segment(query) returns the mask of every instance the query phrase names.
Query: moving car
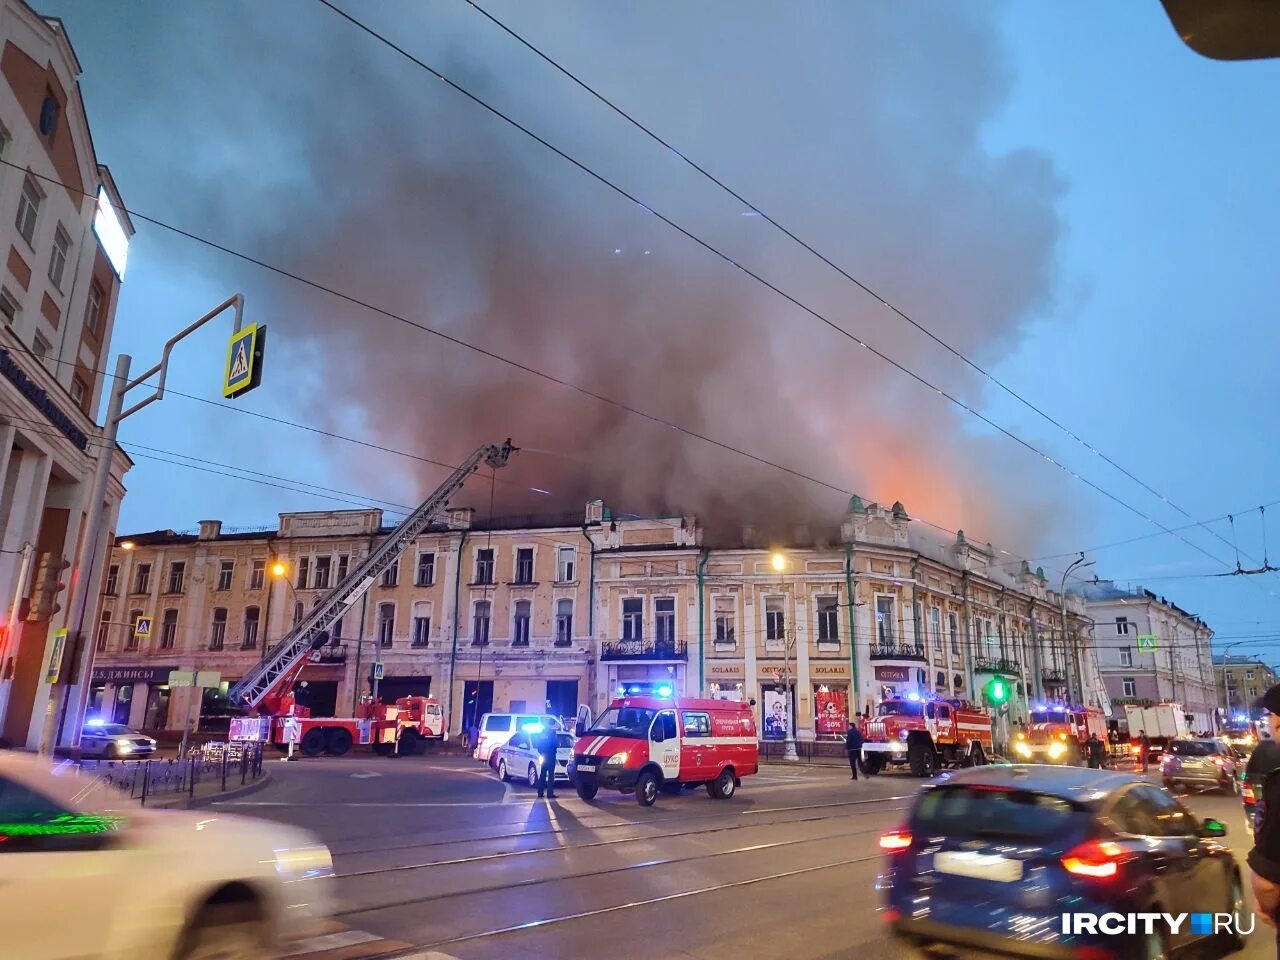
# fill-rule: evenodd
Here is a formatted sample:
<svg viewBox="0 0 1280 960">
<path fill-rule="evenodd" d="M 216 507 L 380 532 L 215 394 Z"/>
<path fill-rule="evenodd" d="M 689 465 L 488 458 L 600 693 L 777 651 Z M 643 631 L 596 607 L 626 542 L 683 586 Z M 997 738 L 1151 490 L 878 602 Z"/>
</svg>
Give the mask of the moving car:
<svg viewBox="0 0 1280 960">
<path fill-rule="evenodd" d="M 1211 739 L 1176 739 L 1170 741 L 1161 763 L 1161 771 L 1164 787 L 1170 788 L 1177 784 L 1206 784 L 1216 786 L 1226 792 L 1233 794 L 1239 792 L 1241 764 L 1229 747 L 1220 741 Z"/>
<path fill-rule="evenodd" d="M 1222 840 L 1227 828 L 1215 819 L 1198 820 L 1166 791 L 1133 774 L 1064 766 L 1007 765 L 968 769 L 944 775 L 919 794 L 902 826 L 879 839 L 887 859 L 877 887 L 885 892 L 885 915 L 896 937 L 919 949 L 961 953 L 970 951 L 1042 958 L 1156 958 L 1203 938 L 1185 920 L 1175 931 L 1162 921 L 1132 933 L 1081 932 L 1073 917 L 1085 914 L 1095 924 L 1101 914 L 1222 912 L 1246 914 L 1241 872 Z M 1223 952 L 1243 945 L 1237 934 L 1223 932 L 1214 946 Z"/>
<path fill-rule="evenodd" d="M 541 759 L 534 742 L 539 731 L 531 730 L 517 732 L 505 743 L 495 749 L 493 755 L 496 759 L 496 772 L 503 782 L 513 778 L 525 780 L 531 787 L 537 787 Z M 569 780 L 568 766 L 573 754 L 573 739 L 568 733 L 558 732 L 557 738 L 555 779 L 556 783 Z"/>
<path fill-rule="evenodd" d="M 156 748 L 156 740 L 131 729 L 125 725 L 94 720 L 89 720 L 84 726 L 81 737 L 81 753 L 83 757 L 118 759 L 144 759 L 154 755 Z"/>
<path fill-rule="evenodd" d="M 8 889 L 0 901 L 3 956 L 30 960 L 81 957 L 109 960 L 274 956 L 279 945 L 310 933 L 327 912 L 332 861 L 328 849 L 311 835 L 283 825 L 213 813 L 146 810 L 66 760 L 53 768 L 39 757 L 0 752 L 0 884 Z"/>
<path fill-rule="evenodd" d="M 558 718 L 547 715 L 504 713 L 485 713 L 481 719 L 477 745 L 473 755 L 479 761 L 489 761 L 494 750 L 526 727 L 548 725 L 560 730 L 562 726 Z"/>
</svg>

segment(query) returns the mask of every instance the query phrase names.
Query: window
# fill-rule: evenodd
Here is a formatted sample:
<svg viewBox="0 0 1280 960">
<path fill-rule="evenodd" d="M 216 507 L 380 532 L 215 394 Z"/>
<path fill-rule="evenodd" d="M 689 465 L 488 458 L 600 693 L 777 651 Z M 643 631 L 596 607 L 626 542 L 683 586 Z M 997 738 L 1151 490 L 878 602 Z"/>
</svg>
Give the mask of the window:
<svg viewBox="0 0 1280 960">
<path fill-rule="evenodd" d="M 226 608 L 214 608 L 209 645 L 210 650 L 222 650 L 224 646 L 228 613 Z M 242 646 L 251 646 L 248 642 L 248 610 L 246 611 L 245 636 Z"/>
<path fill-rule="evenodd" d="M 337 574 L 337 583 L 341 583 L 347 578 L 349 563 L 349 555 L 339 555 L 338 559 Z"/>
<path fill-rule="evenodd" d="M 34 236 L 37 219 L 42 196 L 34 180 L 29 176 L 25 178 L 20 196 L 15 224 L 19 233 L 29 245 L 34 246 Z"/>
<path fill-rule="evenodd" d="M 426 647 L 429 641 L 431 622 L 431 603 L 424 601 L 416 601 L 413 607 L 412 631 L 411 636 L 411 647 Z"/>
<path fill-rule="evenodd" d="M 20 309 L 16 299 L 6 288 L 0 291 L 0 314 L 2 314 L 10 325 L 16 324 L 17 320 L 17 315 Z"/>
<path fill-rule="evenodd" d="M 958 632 L 958 621 L 955 613 L 948 613 L 948 628 L 951 652 L 954 657 L 960 655 Z"/>
<path fill-rule="evenodd" d="M 85 407 L 87 390 L 84 382 L 77 374 L 72 380 L 69 392 L 72 400 L 75 405 L 83 410 Z"/>
<path fill-rule="evenodd" d="M 711 737 L 709 714 L 700 712 L 682 711 L 684 738 L 696 738 Z"/>
<path fill-rule="evenodd" d="M 781 649 L 785 641 L 785 618 L 782 598 L 776 597 L 766 598 L 765 607 L 766 629 L 766 649 Z"/>
<path fill-rule="evenodd" d="M 305 556 L 299 558 L 297 562 L 297 575 L 295 585 L 297 589 L 306 589 L 310 571 L 310 558 Z"/>
<path fill-rule="evenodd" d="M 655 639 L 658 644 L 673 645 L 675 641 L 675 598 L 660 598 L 655 601 Z"/>
<path fill-rule="evenodd" d="M 1131 648 L 1127 647 L 1122 647 L 1119 651 L 1119 655 L 1120 665 L 1126 667 L 1133 667 L 1133 652 Z"/>
<path fill-rule="evenodd" d="M 884 644 L 893 644 L 895 637 L 894 625 L 895 621 L 895 598 L 891 596 L 877 596 L 875 600 L 876 636 L 879 643 Z"/>
<path fill-rule="evenodd" d="M 397 561 L 383 571 L 381 582 L 381 586 L 385 588 L 392 588 L 398 585 L 399 562 Z"/>
<path fill-rule="evenodd" d="M 111 596 L 117 596 L 120 567 L 118 563 L 110 565 L 104 586 L 104 594 Z"/>
<path fill-rule="evenodd" d="M 317 589 L 328 589 L 330 586 L 330 577 L 332 566 L 332 558 L 329 556 L 318 556 L 315 564 L 314 587 Z"/>
<path fill-rule="evenodd" d="M 533 567 L 534 561 L 532 548 L 519 548 L 516 553 L 515 583 L 522 584 L 529 584 L 533 582 Z"/>
<path fill-rule="evenodd" d="M 263 559 L 256 559 L 252 561 L 249 583 L 249 589 L 262 589 L 265 581 L 265 573 L 266 561 Z"/>
<path fill-rule="evenodd" d="M 622 602 L 622 641 L 643 641 L 643 598 L 624 598 Z"/>
<path fill-rule="evenodd" d="M 102 652 L 106 650 L 109 630 L 111 623 L 112 612 L 109 610 L 104 610 L 100 618 L 96 636 L 96 648 L 98 652 Z"/>
<path fill-rule="evenodd" d="M 140 563 L 137 568 L 135 576 L 135 588 L 133 592 L 141 594 L 149 592 L 149 582 L 151 571 L 151 563 Z"/>
<path fill-rule="evenodd" d="M 234 572 L 234 561 L 230 560 L 224 560 L 220 562 L 216 590 L 229 590 L 232 588 Z"/>
<path fill-rule="evenodd" d="M 570 582 L 576 580 L 576 549 L 571 546 L 558 546 L 557 551 L 557 573 L 556 578 L 558 582 Z"/>
<path fill-rule="evenodd" d="M 1122 696 L 1128 698 L 1134 698 L 1137 696 L 1136 687 L 1136 679 L 1132 677 L 1124 677 L 1122 680 Z"/>
<path fill-rule="evenodd" d="M 85 318 L 85 329 L 94 336 L 98 336 L 102 321 L 103 303 L 105 299 L 103 289 L 97 281 L 93 281 L 90 285 L 87 296 Z"/>
<path fill-rule="evenodd" d="M 174 609 L 168 609 L 164 612 L 158 646 L 162 649 L 173 649 L 176 642 L 176 634 L 178 618 L 178 611 Z"/>
<path fill-rule="evenodd" d="M 490 548 L 476 550 L 475 559 L 475 584 L 492 584 L 494 573 L 494 551 Z"/>
<path fill-rule="evenodd" d="M 818 625 L 818 643 L 839 644 L 838 616 L 838 598 L 834 596 L 816 597 Z"/>
<path fill-rule="evenodd" d="M 341 639 L 343 635 L 343 617 L 339 617 L 333 624 L 331 631 L 331 641 L 335 643 Z"/>
<path fill-rule="evenodd" d="M 1250 698 L 1258 698 L 1258 688 L 1255 686 L 1250 686 L 1249 689 L 1249 694 Z"/>
<path fill-rule="evenodd" d="M 929 630 L 932 640 L 933 651 L 940 654 L 943 650 L 941 624 L 941 610 L 937 607 L 931 607 L 929 614 Z"/>
<path fill-rule="evenodd" d="M 730 649 L 736 648 L 736 611 L 734 597 L 715 597 L 713 603 L 715 623 L 715 645 Z"/>
<path fill-rule="evenodd" d="M 32 348 L 32 354 L 38 359 L 48 365 L 50 357 L 51 346 L 48 340 L 38 332 L 34 334 Z"/>
<path fill-rule="evenodd" d="M 143 611 L 139 609 L 130 610 L 126 630 L 126 638 L 124 650 L 135 651 L 139 648 L 139 640 L 136 634 L 135 626 L 138 618 L 143 616 Z"/>
<path fill-rule="evenodd" d="M 434 578 L 434 564 L 435 558 L 433 552 L 420 552 L 418 556 L 415 582 L 416 586 L 429 586 L 433 584 Z"/>
<path fill-rule="evenodd" d="M 527 600 L 518 600 L 514 606 L 513 635 L 512 646 L 529 646 L 531 602 Z"/>
<path fill-rule="evenodd" d="M 71 244 L 71 238 L 60 223 L 56 229 L 52 249 L 48 275 L 55 288 L 61 291 L 63 278 Z"/>
<path fill-rule="evenodd" d="M 573 601 L 569 599 L 558 599 L 556 606 L 555 635 L 555 646 L 571 646 L 573 637 Z"/>
<path fill-rule="evenodd" d="M 377 640 L 380 647 L 391 647 L 393 638 L 395 623 L 395 605 L 391 603 L 383 603 L 378 606 Z"/>
<path fill-rule="evenodd" d="M 292 626 L 296 629 L 301 622 L 305 613 L 305 609 L 303 603 L 300 601 L 296 601 L 294 605 L 292 620 Z"/>
<path fill-rule="evenodd" d="M 242 649 L 252 649 L 256 647 L 258 642 L 259 622 L 259 607 L 251 606 L 245 610 L 242 640 Z"/>
<path fill-rule="evenodd" d="M 489 642 L 489 633 L 491 614 L 491 601 L 479 601 L 474 604 L 472 646 L 487 646 Z"/>
<path fill-rule="evenodd" d="M 1115 624 L 1117 636 L 1125 636 L 1129 634 L 1129 629 L 1130 625 L 1126 617 L 1116 617 Z"/>
<path fill-rule="evenodd" d="M 1245 672 L 1245 678 L 1248 682 L 1255 679 L 1255 673 L 1252 669 Z"/>
<path fill-rule="evenodd" d="M 181 593 L 183 590 L 185 574 L 185 562 L 175 561 L 170 564 L 167 592 L 171 594 Z"/>
</svg>

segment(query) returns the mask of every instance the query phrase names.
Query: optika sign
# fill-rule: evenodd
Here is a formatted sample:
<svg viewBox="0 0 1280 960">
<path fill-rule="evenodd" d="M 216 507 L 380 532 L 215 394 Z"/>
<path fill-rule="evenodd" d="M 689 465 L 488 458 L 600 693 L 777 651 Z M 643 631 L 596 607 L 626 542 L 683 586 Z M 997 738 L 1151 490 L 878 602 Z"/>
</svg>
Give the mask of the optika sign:
<svg viewBox="0 0 1280 960">
<path fill-rule="evenodd" d="M 1225 913 L 1148 913 L 1062 914 L 1062 934 L 1067 935 L 1096 934 L 1111 935 L 1151 935 L 1162 927 L 1177 936 L 1185 924 L 1189 924 L 1189 933 L 1194 936 L 1228 933 L 1244 936 L 1251 934 L 1256 927 L 1256 917 L 1252 914 L 1247 915 L 1250 924 L 1247 930 L 1243 925 L 1243 919 L 1239 914 Z"/>
</svg>

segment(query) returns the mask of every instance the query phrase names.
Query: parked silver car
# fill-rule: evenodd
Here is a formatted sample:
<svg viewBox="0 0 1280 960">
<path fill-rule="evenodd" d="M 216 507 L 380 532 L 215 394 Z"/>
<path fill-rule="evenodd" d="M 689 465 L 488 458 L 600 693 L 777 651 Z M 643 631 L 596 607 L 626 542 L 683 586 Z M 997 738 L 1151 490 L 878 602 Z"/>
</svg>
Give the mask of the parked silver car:
<svg viewBox="0 0 1280 960">
<path fill-rule="evenodd" d="M 537 787 L 540 758 L 533 742 L 534 733 L 522 731 L 515 734 L 505 743 L 497 747 L 494 752 L 497 773 L 502 780 L 518 779 L 528 783 L 532 787 Z M 559 732 L 557 738 L 555 782 L 568 782 L 568 766 L 573 754 L 573 737 L 567 733 Z"/>
<path fill-rule="evenodd" d="M 1239 791 L 1239 772 L 1240 762 L 1227 745 L 1217 740 L 1207 739 L 1176 739 L 1170 741 L 1161 763 L 1161 770 L 1164 786 L 1170 788 L 1177 783 L 1214 785 L 1226 792 L 1234 794 Z"/>
</svg>

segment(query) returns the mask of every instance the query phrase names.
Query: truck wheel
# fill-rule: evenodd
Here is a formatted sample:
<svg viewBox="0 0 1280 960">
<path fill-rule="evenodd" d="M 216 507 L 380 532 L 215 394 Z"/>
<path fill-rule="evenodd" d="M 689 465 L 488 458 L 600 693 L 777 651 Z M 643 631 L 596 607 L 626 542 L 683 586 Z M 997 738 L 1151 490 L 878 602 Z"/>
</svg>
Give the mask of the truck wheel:
<svg viewBox="0 0 1280 960">
<path fill-rule="evenodd" d="M 594 799 L 598 791 L 598 784 L 593 780 L 585 780 L 580 777 L 576 789 L 578 796 L 585 801 L 590 801 Z"/>
<path fill-rule="evenodd" d="M 643 770 L 639 775 L 635 788 L 636 800 L 641 806 L 648 807 L 655 803 L 659 789 L 659 781 L 657 775 L 651 770 Z"/>
<path fill-rule="evenodd" d="M 333 728 L 328 731 L 326 741 L 326 753 L 331 756 L 341 756 L 347 753 L 351 747 L 353 738 L 349 730 L 342 728 Z"/>
<path fill-rule="evenodd" d="M 717 799 L 731 799 L 736 790 L 736 780 L 732 769 L 726 767 L 720 773 L 712 784 L 712 796 Z"/>
<path fill-rule="evenodd" d="M 399 742 L 399 754 L 408 756 L 417 752 L 419 745 L 419 738 L 416 731 L 410 728 L 407 728 L 401 731 Z"/>
<path fill-rule="evenodd" d="M 932 777 L 936 767 L 936 761 L 933 750 L 928 744 L 916 743 L 909 746 L 908 751 L 908 762 L 912 776 L 920 778 Z"/>
<path fill-rule="evenodd" d="M 308 757 L 314 757 L 319 755 L 325 750 L 326 736 L 324 729 L 316 727 L 309 730 L 301 739 L 298 745 L 301 752 Z"/>
<path fill-rule="evenodd" d="M 883 768 L 883 759 L 877 754 L 872 754 L 864 757 L 863 764 L 864 773 L 869 776 L 874 776 L 879 774 Z"/>
</svg>

